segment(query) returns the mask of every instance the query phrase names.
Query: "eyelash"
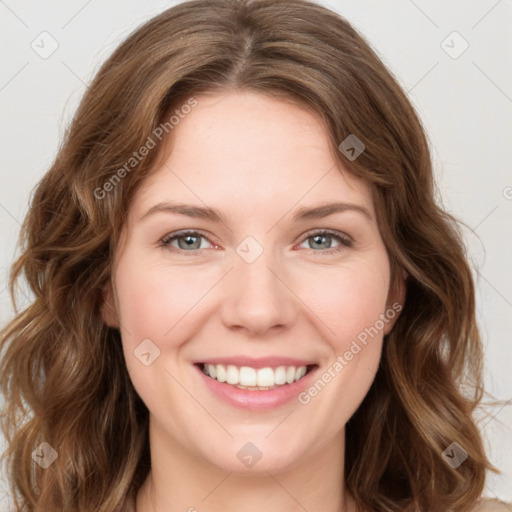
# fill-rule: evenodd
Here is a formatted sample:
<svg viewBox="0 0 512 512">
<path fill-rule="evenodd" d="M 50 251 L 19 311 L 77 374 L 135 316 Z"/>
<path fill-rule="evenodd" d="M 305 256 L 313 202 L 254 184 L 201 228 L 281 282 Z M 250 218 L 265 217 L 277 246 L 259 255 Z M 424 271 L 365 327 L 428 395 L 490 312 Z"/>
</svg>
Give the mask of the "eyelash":
<svg viewBox="0 0 512 512">
<path fill-rule="evenodd" d="M 319 229 L 313 231 L 307 232 L 299 243 L 300 245 L 309 238 L 320 235 L 323 236 L 327 235 L 328 237 L 336 239 L 341 244 L 334 248 L 316 251 L 312 249 L 313 253 L 319 253 L 322 255 L 328 255 L 340 252 L 345 249 L 353 246 L 353 239 L 347 235 L 343 234 L 339 232 L 325 229 L 323 230 Z M 163 247 L 171 251 L 183 254 L 190 253 L 191 256 L 195 255 L 207 249 L 198 249 L 187 251 L 176 248 L 170 249 L 170 243 L 179 238 L 189 235 L 199 235 L 212 243 L 204 232 L 197 230 L 189 230 L 167 235 L 160 241 L 160 247 Z"/>
</svg>

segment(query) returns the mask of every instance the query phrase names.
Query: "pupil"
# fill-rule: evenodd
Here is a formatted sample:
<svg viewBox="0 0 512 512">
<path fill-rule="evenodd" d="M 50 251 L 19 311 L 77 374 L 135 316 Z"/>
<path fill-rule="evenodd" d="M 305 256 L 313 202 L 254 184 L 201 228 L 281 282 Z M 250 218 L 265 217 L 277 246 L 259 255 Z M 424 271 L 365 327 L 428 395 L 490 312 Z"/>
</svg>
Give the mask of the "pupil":
<svg viewBox="0 0 512 512">
<path fill-rule="evenodd" d="M 325 241 L 324 244 L 318 241 L 322 239 L 326 240 L 328 237 L 321 235 L 315 235 L 314 237 L 315 243 L 319 243 L 320 245 L 328 245 L 327 241 L 326 243 Z"/>
<path fill-rule="evenodd" d="M 185 246 L 188 248 L 192 247 L 193 245 L 197 245 L 197 240 L 194 243 L 194 239 L 199 239 L 198 238 L 198 237 L 191 235 L 186 235 L 182 238 L 185 240 Z M 198 247 L 193 247 L 196 248 Z"/>
</svg>

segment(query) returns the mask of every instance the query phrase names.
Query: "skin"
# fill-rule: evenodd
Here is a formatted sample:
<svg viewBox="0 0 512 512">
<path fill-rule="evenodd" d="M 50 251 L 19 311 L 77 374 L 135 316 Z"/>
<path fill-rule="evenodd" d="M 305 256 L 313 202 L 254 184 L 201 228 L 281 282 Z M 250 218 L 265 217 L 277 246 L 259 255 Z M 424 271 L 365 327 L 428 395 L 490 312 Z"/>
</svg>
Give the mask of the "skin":
<svg viewBox="0 0 512 512">
<path fill-rule="evenodd" d="M 198 104 L 167 136 L 160 161 L 133 199 L 114 263 L 113 282 L 105 290 L 104 320 L 108 325 L 120 328 L 127 367 L 135 388 L 150 411 L 151 473 L 136 497 L 137 512 L 157 512 L 194 509 L 214 512 L 353 511 L 354 503 L 344 486 L 345 425 L 361 403 L 371 385 L 380 360 L 383 338 L 391 329 L 398 314 L 305 406 L 295 400 L 270 411 L 246 411 L 223 402 L 206 387 L 191 362 L 211 357 L 245 355 L 259 356 L 288 355 L 318 362 L 320 375 L 348 350 L 354 339 L 404 296 L 403 277 L 391 293 L 389 259 L 377 227 L 370 188 L 341 168 L 329 151 L 327 131 L 317 116 L 295 105 L 254 92 L 236 92 L 196 97 Z M 226 224 L 161 211 L 138 221 L 155 203 L 176 201 L 221 209 L 227 220 Z M 321 219 L 292 222 L 296 209 L 332 201 L 341 201 L 366 207 L 373 220 L 355 211 L 340 212 Z M 184 239 L 174 239 L 170 247 L 161 246 L 161 239 L 186 228 L 205 231 L 207 238 L 192 239 L 198 244 L 187 250 Z M 147 367 L 133 354 L 137 346 L 148 337 L 160 349 L 160 356 Z M 250 264 L 235 252 L 246 236 L 255 237 L 264 252 Z M 251 468 L 244 467 L 236 453 L 249 441 L 259 448 L 263 457 Z M 335 238 L 317 239 L 306 233 L 314 229 L 332 229 L 355 240 L 348 248 Z M 335 247 L 341 251 L 326 254 Z"/>
</svg>

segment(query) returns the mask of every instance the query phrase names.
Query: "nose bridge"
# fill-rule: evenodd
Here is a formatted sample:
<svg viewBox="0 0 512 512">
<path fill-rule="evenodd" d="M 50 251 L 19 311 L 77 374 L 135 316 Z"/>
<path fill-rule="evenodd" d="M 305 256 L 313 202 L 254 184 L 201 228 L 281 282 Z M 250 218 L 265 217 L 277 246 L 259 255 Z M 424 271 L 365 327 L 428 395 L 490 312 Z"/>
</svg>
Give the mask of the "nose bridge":
<svg viewBox="0 0 512 512">
<path fill-rule="evenodd" d="M 254 333 L 262 333 L 275 326 L 283 326 L 290 323 L 293 318 L 296 308 L 294 304 L 293 295 L 282 281 L 286 281 L 285 277 L 280 275 L 282 271 L 274 251 L 270 248 L 264 248 L 262 244 L 252 237 L 247 237 L 236 249 L 234 270 L 230 273 L 228 296 L 224 310 L 224 322 L 229 326 L 241 326 Z"/>
</svg>

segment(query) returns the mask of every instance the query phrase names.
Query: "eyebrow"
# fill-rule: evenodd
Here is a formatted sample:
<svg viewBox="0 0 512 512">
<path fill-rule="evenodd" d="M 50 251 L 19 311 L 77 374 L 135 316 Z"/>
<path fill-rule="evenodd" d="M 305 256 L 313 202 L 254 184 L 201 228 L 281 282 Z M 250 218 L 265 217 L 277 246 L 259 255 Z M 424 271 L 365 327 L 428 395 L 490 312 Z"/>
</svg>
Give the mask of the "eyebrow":
<svg viewBox="0 0 512 512">
<path fill-rule="evenodd" d="M 196 205 L 161 202 L 153 206 L 143 215 L 139 218 L 139 222 L 158 212 L 162 212 L 209 220 L 216 223 L 221 223 L 228 224 L 227 219 L 221 211 L 214 208 L 197 206 Z M 354 211 L 361 214 L 371 222 L 373 218 L 368 209 L 360 205 L 349 203 L 335 202 L 331 202 L 312 207 L 303 207 L 297 210 L 293 216 L 291 221 L 295 222 L 323 218 L 333 214 L 349 211 Z"/>
<path fill-rule="evenodd" d="M 370 222 L 374 221 L 368 209 L 360 205 L 350 203 L 334 202 L 320 205 L 311 208 L 305 207 L 299 208 L 292 218 L 294 222 L 306 220 L 323 218 L 333 214 L 348 211 L 354 211 L 363 214 Z"/>
</svg>

